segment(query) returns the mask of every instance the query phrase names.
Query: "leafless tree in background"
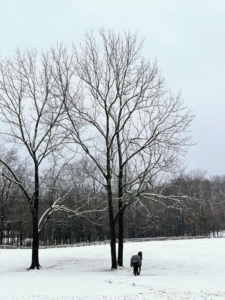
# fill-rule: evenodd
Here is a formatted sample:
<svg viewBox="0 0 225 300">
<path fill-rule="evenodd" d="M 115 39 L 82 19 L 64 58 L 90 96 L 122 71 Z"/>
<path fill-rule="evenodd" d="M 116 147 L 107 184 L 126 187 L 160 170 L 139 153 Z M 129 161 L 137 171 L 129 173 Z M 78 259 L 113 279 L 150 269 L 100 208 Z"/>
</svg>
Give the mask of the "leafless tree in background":
<svg viewBox="0 0 225 300">
<path fill-rule="evenodd" d="M 0 200 L 0 212 L 1 216 L 0 235 L 0 244 L 2 244 L 3 240 L 3 235 L 5 228 L 5 212 L 7 204 L 7 203 L 9 200 L 11 193 L 12 195 L 13 182 L 4 177 L 1 177 L 0 180 L 0 187 L 1 191 Z M 5 161 L 9 161 L 7 162 L 13 161 L 13 163 L 16 163 L 16 155 L 15 150 L 12 150 L 5 153 L 4 149 L 1 149 L 1 154 L 2 158 L 4 156 Z M 6 169 L 5 171 L 3 167 L 3 172 L 4 172 L 8 173 Z"/>
<path fill-rule="evenodd" d="M 11 174 L 7 167 L 6 168 L 4 164 L 0 163 L 1 175 L 4 174 L 4 176 L 0 176 L 1 198 L 0 196 L 1 210 L 1 244 L 5 243 L 7 239 L 7 243 L 17 241 L 17 245 L 22 243 L 22 223 L 25 223 L 27 218 L 26 215 L 27 209 L 28 207 L 24 201 L 23 194 L 21 198 L 21 191 L 18 185 L 11 180 L 10 181 Z M 21 159 L 17 154 L 17 148 L 7 149 L 1 146 L 1 159 L 6 163 L 13 166 L 16 171 L 18 177 L 23 186 L 28 186 L 29 178 L 30 176 L 29 171 L 29 167 L 24 159 Z M 6 239 L 6 231 L 8 234 Z"/>
</svg>

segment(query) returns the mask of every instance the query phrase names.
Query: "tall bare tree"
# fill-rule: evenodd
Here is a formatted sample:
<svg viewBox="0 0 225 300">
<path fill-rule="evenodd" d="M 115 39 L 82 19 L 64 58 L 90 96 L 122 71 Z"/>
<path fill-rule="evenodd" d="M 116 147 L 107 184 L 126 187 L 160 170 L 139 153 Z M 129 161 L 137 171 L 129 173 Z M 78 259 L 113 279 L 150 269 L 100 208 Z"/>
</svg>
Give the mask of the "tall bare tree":
<svg viewBox="0 0 225 300">
<path fill-rule="evenodd" d="M 87 34 L 84 43 L 79 50 L 74 46 L 74 57 L 73 62 L 74 74 L 79 78 L 80 92 L 76 99 L 68 94 L 67 101 L 65 102 L 70 122 L 67 128 L 70 132 L 74 142 L 80 145 L 88 157 L 92 159 L 99 171 L 98 176 L 90 174 L 105 187 L 108 197 L 108 205 L 111 239 L 111 248 L 112 268 L 117 268 L 116 255 L 116 240 L 115 223 L 119 219 L 119 246 L 118 261 L 119 265 L 123 265 L 123 213 L 125 209 L 137 195 L 144 191 L 147 185 L 158 172 L 167 171 L 179 166 L 179 156 L 185 153 L 187 147 L 190 143 L 190 136 L 188 131 L 189 125 L 193 118 L 191 112 L 184 106 L 179 94 L 173 97 L 166 89 L 156 62 L 152 63 L 140 55 L 143 47 L 143 41 L 139 41 L 136 35 L 128 32 L 122 35 L 109 31 L 99 30 L 99 37 L 95 37 L 93 32 Z M 76 123 L 79 118 L 83 122 L 82 131 L 77 129 Z M 115 215 L 113 207 L 114 202 L 118 201 L 118 211 Z M 117 197 L 113 196 L 113 188 L 116 184 L 117 188 Z M 137 190 L 135 196 L 133 190 Z"/>
<path fill-rule="evenodd" d="M 51 153 L 62 150 L 62 144 L 66 138 L 65 132 L 57 125 L 63 120 L 64 114 L 64 108 L 62 99 L 56 95 L 58 87 L 55 85 L 54 73 L 57 68 L 57 63 L 51 52 L 43 53 L 39 56 L 36 50 L 21 52 L 17 50 L 14 58 L 6 58 L 0 62 L 0 118 L 5 129 L 1 131 L 1 139 L 16 146 L 20 155 L 28 156 L 28 159 L 33 166 L 33 177 L 32 184 L 28 186 L 23 185 L 17 173 L 16 167 L 5 160 L 1 158 L 0 161 L 11 175 L 9 177 L 3 170 L 1 175 L 19 185 L 28 201 L 33 222 L 33 236 L 32 259 L 30 269 L 40 268 L 38 255 L 39 241 L 38 223 L 39 219 L 38 213 L 39 211 L 40 183 L 40 171 L 44 161 L 48 158 Z"/>
</svg>

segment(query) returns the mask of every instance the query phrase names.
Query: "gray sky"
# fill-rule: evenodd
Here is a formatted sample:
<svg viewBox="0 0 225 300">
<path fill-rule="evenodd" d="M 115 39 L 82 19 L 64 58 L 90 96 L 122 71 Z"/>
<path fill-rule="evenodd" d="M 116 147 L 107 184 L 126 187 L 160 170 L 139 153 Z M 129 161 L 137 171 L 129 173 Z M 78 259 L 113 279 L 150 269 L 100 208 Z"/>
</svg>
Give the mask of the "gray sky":
<svg viewBox="0 0 225 300">
<path fill-rule="evenodd" d="M 96 30 L 102 27 L 120 32 L 127 30 L 137 33 L 140 38 L 145 38 L 144 55 L 151 60 L 157 58 L 159 67 L 166 82 L 167 87 L 174 93 L 181 90 L 186 106 L 192 109 L 196 117 L 192 127 L 193 139 L 197 144 L 190 149 L 186 159 L 188 165 L 187 170 L 206 170 L 211 175 L 220 175 L 225 174 L 225 98 L 225 0 L 219 0 L 104 0 L 0 0 L 0 39 L 1 43 L 0 50 L 1 56 L 12 55 L 15 49 L 36 48 L 45 50 L 60 41 L 70 46 L 70 42 L 79 43 L 83 41 L 85 32 L 91 29 Z"/>
</svg>

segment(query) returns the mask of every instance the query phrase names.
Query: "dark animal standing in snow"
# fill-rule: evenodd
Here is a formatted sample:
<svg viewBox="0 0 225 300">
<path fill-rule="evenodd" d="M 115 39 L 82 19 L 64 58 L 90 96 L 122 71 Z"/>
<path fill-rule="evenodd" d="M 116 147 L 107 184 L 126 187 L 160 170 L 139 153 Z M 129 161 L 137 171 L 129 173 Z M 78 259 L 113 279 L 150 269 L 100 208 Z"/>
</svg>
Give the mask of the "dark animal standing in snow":
<svg viewBox="0 0 225 300">
<path fill-rule="evenodd" d="M 136 277 L 136 275 L 140 275 L 141 268 L 142 264 L 142 252 L 138 252 L 138 254 L 137 255 L 133 255 L 131 258 L 130 264 L 132 268 L 133 266 L 133 273 Z"/>
</svg>

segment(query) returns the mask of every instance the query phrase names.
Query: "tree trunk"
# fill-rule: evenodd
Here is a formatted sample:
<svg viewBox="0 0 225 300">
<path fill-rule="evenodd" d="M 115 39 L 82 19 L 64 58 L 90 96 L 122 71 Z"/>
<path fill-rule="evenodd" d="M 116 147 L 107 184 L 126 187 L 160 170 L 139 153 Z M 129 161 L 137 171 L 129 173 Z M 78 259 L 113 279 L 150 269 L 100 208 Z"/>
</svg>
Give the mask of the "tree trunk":
<svg viewBox="0 0 225 300">
<path fill-rule="evenodd" d="M 116 252 L 116 241 L 115 226 L 114 219 L 112 223 L 110 220 L 110 228 L 111 240 L 110 244 L 111 248 L 111 261 L 112 267 L 110 268 L 114 269 L 117 269 Z"/>
<path fill-rule="evenodd" d="M 32 260 L 31 265 L 29 269 L 38 269 L 40 268 L 39 259 L 39 242 L 38 225 L 38 220 L 36 216 L 37 215 L 33 215 L 33 235 L 32 252 Z"/>
<path fill-rule="evenodd" d="M 119 234 L 118 255 L 118 264 L 119 266 L 123 266 L 123 241 L 124 227 L 123 220 L 124 212 L 121 211 L 119 215 Z M 123 205 L 122 196 L 123 198 L 122 180 L 122 175 L 123 170 L 121 168 L 120 172 L 119 177 L 118 196 L 119 198 L 119 203 L 118 207 L 119 211 L 122 209 Z"/>
<path fill-rule="evenodd" d="M 0 243 L 2 246 L 4 234 L 4 210 L 2 207 L 1 214 L 1 220 L 0 235 Z"/>
<path fill-rule="evenodd" d="M 119 236 L 118 253 L 118 264 L 119 266 L 123 266 L 123 238 L 124 228 L 123 219 L 124 213 L 121 213 L 119 216 Z"/>
<path fill-rule="evenodd" d="M 38 164 L 35 160 L 35 190 L 33 208 L 32 214 L 33 228 L 33 234 L 32 253 L 32 260 L 31 265 L 29 269 L 33 269 L 37 268 L 38 269 L 40 268 L 39 259 L 39 240 L 38 223 L 38 219 L 39 199 L 39 179 L 38 168 Z"/>
<path fill-rule="evenodd" d="M 111 251 L 111 257 L 112 269 L 117 269 L 116 252 L 116 241 L 115 224 L 113 211 L 112 194 L 111 187 L 111 183 L 108 183 L 107 189 L 108 197 L 108 203 L 109 215 L 110 229 L 111 243 L 110 241 Z"/>
<path fill-rule="evenodd" d="M 119 266 L 123 266 L 123 240 L 124 230 L 123 217 L 124 215 L 122 211 L 121 212 L 123 205 L 123 175 L 122 156 L 121 145 L 119 131 L 117 134 L 117 135 L 118 157 L 119 155 L 119 167 L 118 186 L 118 199 L 119 219 L 119 234 L 118 255 L 118 264 Z"/>
</svg>

